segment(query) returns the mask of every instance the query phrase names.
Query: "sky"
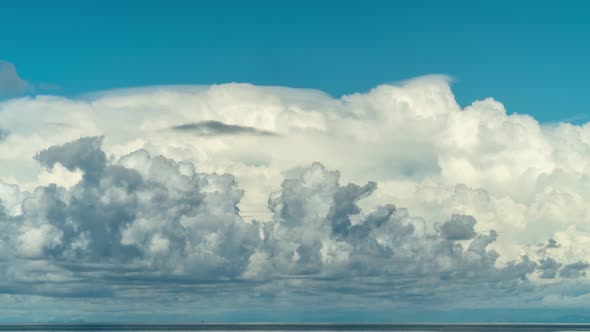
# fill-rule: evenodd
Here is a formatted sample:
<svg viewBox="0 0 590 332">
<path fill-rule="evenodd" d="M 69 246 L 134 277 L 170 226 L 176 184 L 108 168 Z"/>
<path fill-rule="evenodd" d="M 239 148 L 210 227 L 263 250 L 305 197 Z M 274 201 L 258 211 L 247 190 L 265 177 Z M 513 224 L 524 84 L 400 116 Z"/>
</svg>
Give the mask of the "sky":
<svg viewBox="0 0 590 332">
<path fill-rule="evenodd" d="M 590 55 L 586 40 L 589 30 L 585 14 L 589 6 L 584 1 L 502 1 L 484 2 L 462 1 L 295 1 L 197 1 L 103 1 L 100 5 L 76 1 L 25 1 L 1 3 L 2 58 L 16 65 L 23 78 L 35 83 L 55 85 L 60 88 L 60 94 L 73 95 L 92 91 L 132 86 L 172 84 L 209 84 L 235 82 L 319 89 L 335 96 L 368 90 L 379 84 L 399 81 L 426 74 L 445 74 L 454 77 L 454 90 L 460 104 L 466 106 L 474 100 L 492 96 L 502 101 L 511 112 L 531 114 L 541 121 L 583 121 L 585 114 L 585 91 L 590 75 L 586 60 Z"/>
<path fill-rule="evenodd" d="M 126 321 L 143 322 L 331 321 L 430 322 L 588 322 L 590 251 L 590 128 L 587 117 L 585 91 L 589 79 L 586 6 L 583 2 L 502 1 L 328 2 L 189 2 L 175 1 L 110 2 L 22 1 L 0 5 L 0 129 L 0 322 Z"/>
</svg>

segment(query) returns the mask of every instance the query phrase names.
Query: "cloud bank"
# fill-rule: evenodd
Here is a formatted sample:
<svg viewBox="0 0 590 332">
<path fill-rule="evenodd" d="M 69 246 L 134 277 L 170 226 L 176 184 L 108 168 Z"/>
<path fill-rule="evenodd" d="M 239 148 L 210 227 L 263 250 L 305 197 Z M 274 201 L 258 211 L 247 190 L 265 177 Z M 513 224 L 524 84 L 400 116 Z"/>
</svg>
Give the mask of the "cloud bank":
<svg viewBox="0 0 590 332">
<path fill-rule="evenodd" d="M 497 239 L 495 230 L 478 235 L 474 229 L 476 221 L 472 216 L 453 215 L 436 229 L 429 229 L 422 218 L 410 216 L 406 210 L 388 203 L 364 214 L 357 202 L 376 191 L 377 183 L 340 185 L 338 172 L 326 170 L 322 164 L 316 163 L 302 170 L 298 176 L 283 181 L 281 188 L 270 196 L 268 204 L 273 216 L 271 220 L 247 222 L 241 217 L 238 205 L 243 194 L 232 175 L 198 173 L 191 163 L 174 161 L 161 156 L 152 157 L 146 150 L 139 150 L 110 162 L 101 148 L 102 137 L 86 137 L 41 151 L 34 158 L 49 169 L 58 162 L 68 169 L 82 171 L 82 179 L 69 189 L 53 184 L 37 187 L 32 193 L 20 192 L 19 187 L 3 185 L 1 239 L 4 290 L 9 293 L 65 297 L 126 296 L 136 281 L 157 290 L 163 286 L 223 282 L 242 284 L 245 289 L 267 286 L 277 287 L 276 282 L 299 280 L 299 284 L 279 286 L 298 292 L 303 287 L 316 290 L 317 294 L 334 287 L 346 292 L 362 292 L 359 296 L 377 296 L 413 302 L 450 300 L 445 294 L 451 288 L 463 289 L 465 283 L 495 284 L 500 295 L 527 281 L 527 275 L 535 272 L 537 264 L 525 257 L 501 267 L 496 266 L 497 252 L 487 247 Z M 581 277 L 588 264 L 578 263 L 562 267 L 560 276 L 567 278 Z M 402 280 L 404 286 L 386 290 L 385 285 L 397 285 Z M 546 263 L 541 269 L 544 276 L 547 272 Z M 444 287 L 440 295 L 430 294 Z"/>
<path fill-rule="evenodd" d="M 46 95 L 0 102 L 0 125 L 7 134 L 0 142 L 0 196 L 2 291 L 7 301 L 24 296 L 44 304 L 44 298 L 103 298 L 111 305 L 142 299 L 175 308 L 183 303 L 203 304 L 203 297 L 235 302 L 267 306 L 296 304 L 353 306 L 378 301 L 383 308 L 410 305 L 425 307 L 546 306 L 576 306 L 587 301 L 588 231 L 588 126 L 565 124 L 540 124 L 528 115 L 508 114 L 501 103 L 487 98 L 462 109 L 456 102 L 446 77 L 425 77 L 335 99 L 319 91 L 234 84 L 199 87 L 158 87 L 104 92 L 74 99 Z"/>
<path fill-rule="evenodd" d="M 69 189 L 53 184 L 37 187 L 32 193 L 20 191 L 17 186 L 1 185 L 0 207 L 3 293 L 10 294 L 73 298 L 104 297 L 135 297 L 132 290 L 140 284 L 154 294 L 177 292 L 185 286 L 213 283 L 229 283 L 240 292 L 267 291 L 274 297 L 276 292 L 292 292 L 294 297 L 303 290 L 312 291 L 318 296 L 346 293 L 362 298 L 378 297 L 391 302 L 406 302 L 422 305 L 457 301 L 456 293 L 467 292 L 473 299 L 483 300 L 491 294 L 495 297 L 514 297 L 513 292 L 530 292 L 534 285 L 528 278 L 536 274 L 543 278 L 582 278 L 589 265 L 581 262 L 564 265 L 550 258 L 535 262 L 525 255 L 500 267 L 496 263 L 499 254 L 488 246 L 498 238 L 495 229 L 481 234 L 475 231 L 476 220 L 471 216 L 454 214 L 430 230 L 423 218 L 410 216 L 407 210 L 388 203 L 365 213 L 358 205 L 359 201 L 373 194 L 377 187 L 376 183 L 340 185 L 340 172 L 327 170 L 320 162 L 299 170 L 299 174 L 283 181 L 281 188 L 270 195 L 267 205 L 272 213 L 271 220 L 246 222 L 240 215 L 238 205 L 243 193 L 237 186 L 233 175 L 198 173 L 192 163 L 174 161 L 161 156 L 152 157 L 146 150 L 135 151 L 116 160 L 108 160 L 101 146 L 103 137 L 85 137 L 40 151 L 34 158 L 50 170 L 58 163 L 71 171 L 80 170 L 82 174 L 81 180 Z M 215 292 L 207 288 L 206 295 L 215 297 Z M 190 293 L 202 295 L 198 289 Z"/>
</svg>

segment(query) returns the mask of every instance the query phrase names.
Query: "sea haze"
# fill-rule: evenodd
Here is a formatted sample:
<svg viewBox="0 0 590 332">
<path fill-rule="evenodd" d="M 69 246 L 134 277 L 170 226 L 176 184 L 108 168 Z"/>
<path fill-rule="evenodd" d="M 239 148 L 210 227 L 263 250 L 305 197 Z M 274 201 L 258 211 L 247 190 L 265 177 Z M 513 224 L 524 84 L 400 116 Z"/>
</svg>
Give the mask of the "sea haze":
<svg viewBox="0 0 590 332">
<path fill-rule="evenodd" d="M 279 331 L 290 332 L 306 331 L 327 332 L 336 331 L 340 332 L 349 331 L 353 332 L 360 331 L 380 332 L 393 331 L 411 331 L 434 332 L 442 331 L 449 332 L 494 332 L 498 331 L 513 332 L 547 332 L 590 331 L 590 324 L 1 324 L 0 331 L 50 331 L 54 332 L 65 331 L 133 331 L 137 332 L 144 331 L 224 331 L 228 332 L 235 331 Z"/>
</svg>

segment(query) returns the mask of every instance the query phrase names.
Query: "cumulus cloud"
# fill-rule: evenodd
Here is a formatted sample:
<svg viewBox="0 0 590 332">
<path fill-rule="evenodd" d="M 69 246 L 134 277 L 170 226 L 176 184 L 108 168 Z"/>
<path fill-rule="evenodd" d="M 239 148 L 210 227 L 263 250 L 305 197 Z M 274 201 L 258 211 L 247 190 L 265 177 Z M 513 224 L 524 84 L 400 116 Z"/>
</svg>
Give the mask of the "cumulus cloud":
<svg viewBox="0 0 590 332">
<path fill-rule="evenodd" d="M 357 203 L 376 191 L 377 183 L 340 185 L 340 174 L 316 162 L 297 176 L 284 181 L 280 190 L 269 196 L 268 205 L 273 214 L 272 220 L 247 222 L 241 217 L 238 205 L 243 194 L 231 175 L 198 173 L 191 163 L 174 161 L 161 156 L 152 157 L 146 150 L 139 150 L 115 160 L 108 160 L 102 149 L 102 137 L 85 137 L 38 152 L 36 159 L 47 168 L 58 163 L 71 170 L 81 170 L 84 176 L 70 190 L 54 184 L 38 187 L 31 193 L 20 194 L 17 187 L 6 188 L 2 200 L 2 237 L 0 242 L 5 262 L 4 279 L 14 282 L 10 291 L 55 296 L 86 296 L 86 290 L 92 282 L 100 281 L 108 295 L 118 283 L 133 283 L 137 278 L 148 280 L 151 287 L 180 280 L 196 282 L 232 280 L 242 282 L 304 277 L 329 278 L 335 281 L 359 277 L 374 277 L 394 281 L 401 278 L 414 284 L 415 291 L 429 292 L 438 287 L 435 283 L 419 286 L 426 279 L 460 287 L 460 280 L 495 283 L 523 279 L 534 270 L 535 264 L 525 258 L 504 267 L 496 266 L 497 253 L 487 247 L 496 239 L 496 231 L 476 235 L 473 229 L 475 221 L 472 217 L 454 215 L 437 230 L 430 230 L 421 218 L 411 217 L 405 209 L 398 209 L 392 204 L 380 206 L 365 214 Z M 574 277 L 587 267 L 580 264 L 566 266 L 560 275 Z M 35 286 L 23 290 L 18 285 L 23 282 L 35 282 Z M 10 210 L 18 198 L 22 198 L 20 210 Z M 61 282 L 76 280 L 74 287 L 63 287 Z M 351 290 L 360 287 L 347 285 Z"/>
<path fill-rule="evenodd" d="M 27 82 L 20 78 L 16 70 L 16 67 L 11 63 L 6 61 L 0 60 L 0 99 L 18 96 L 23 95 L 29 86 Z"/>
<path fill-rule="evenodd" d="M 455 215 L 443 223 L 441 230 L 430 229 L 421 217 L 412 217 L 406 209 L 398 209 L 392 204 L 380 206 L 364 214 L 357 203 L 360 199 L 369 196 L 376 188 L 376 183 L 370 182 L 363 186 L 354 184 L 340 185 L 338 172 L 326 170 L 323 165 L 316 163 L 295 178 L 284 181 L 279 192 L 274 193 L 269 200 L 269 207 L 273 213 L 273 221 L 264 224 L 263 244 L 253 255 L 245 275 L 249 277 L 308 276 L 327 278 L 332 280 L 367 277 L 375 277 L 386 283 L 395 283 L 403 279 L 405 286 L 413 290 L 414 294 L 426 298 L 433 292 L 445 292 L 440 288 L 460 288 L 463 282 L 484 283 L 490 282 L 498 284 L 508 281 L 520 281 L 535 270 L 535 263 L 524 257 L 503 267 L 495 266 L 498 253 L 488 247 L 497 238 L 494 230 L 477 235 L 473 230 L 475 221 L 472 217 Z M 378 289 L 384 294 L 407 301 L 403 292 Z M 365 282 L 358 278 L 356 286 L 347 284 L 337 286 L 343 289 L 357 287 Z M 464 244 L 458 241 L 473 239 Z"/>
<path fill-rule="evenodd" d="M 501 103 L 489 97 L 462 108 L 456 102 L 446 77 L 425 77 L 393 85 L 383 85 L 369 91 L 334 98 L 319 91 L 234 84 L 193 87 L 159 87 L 107 92 L 76 99 L 49 96 L 15 99 L 0 103 L 0 124 L 11 133 L 0 141 L 1 179 L 19 186 L 0 185 L 1 213 L 9 237 L 3 237 L 4 254 L 27 264 L 14 264 L 9 280 L 32 278 L 29 271 L 45 270 L 46 265 L 32 266 L 31 261 L 47 263 L 47 277 L 88 281 L 109 271 L 125 271 L 113 280 L 163 278 L 195 282 L 210 279 L 263 285 L 252 291 L 262 297 L 278 296 L 280 287 L 294 297 L 302 288 L 340 291 L 414 301 L 470 294 L 479 298 L 496 294 L 533 294 L 535 287 L 587 281 L 585 262 L 590 261 L 589 160 L 588 125 L 541 124 L 528 115 L 507 112 Z M 94 222 L 105 219 L 99 228 Z M 57 185 L 46 185 L 53 178 Z"/>
<path fill-rule="evenodd" d="M 144 149 L 122 157 L 115 163 L 107 160 L 101 146 L 102 137 L 86 137 L 75 141 L 41 151 L 35 158 L 49 168 L 57 162 L 71 169 L 80 169 L 84 174 L 80 182 L 69 190 L 54 184 L 36 188 L 34 192 L 25 194 L 21 204 L 23 210 L 10 214 L 3 212 L 1 245 L 6 259 L 4 280 L 13 280 L 16 284 L 35 279 L 37 286 L 26 290 L 43 294 L 51 283 L 76 279 L 81 287 L 53 288 L 52 293 L 80 297 L 80 292 L 90 286 L 95 273 L 104 274 L 104 278 L 116 279 L 141 273 L 143 278 L 180 276 L 191 279 L 214 279 L 235 278 L 244 269 L 249 252 L 253 252 L 259 232 L 255 226 L 245 223 L 238 214 L 237 204 L 242 194 L 231 175 L 221 175 L 196 173 L 191 163 L 177 163 L 163 157 L 151 157 Z M 13 188 L 12 196 L 18 194 L 18 188 Z"/>
</svg>

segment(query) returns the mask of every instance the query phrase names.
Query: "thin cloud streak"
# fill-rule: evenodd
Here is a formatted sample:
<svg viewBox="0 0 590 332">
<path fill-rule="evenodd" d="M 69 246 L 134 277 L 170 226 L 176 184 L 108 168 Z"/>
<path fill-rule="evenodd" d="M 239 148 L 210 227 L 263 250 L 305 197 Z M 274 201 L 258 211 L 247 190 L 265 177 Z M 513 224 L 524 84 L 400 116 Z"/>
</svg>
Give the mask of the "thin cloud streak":
<svg viewBox="0 0 590 332">
<path fill-rule="evenodd" d="M 262 130 L 252 127 L 227 124 L 217 121 L 202 121 L 204 122 L 190 123 L 173 126 L 170 129 L 175 131 L 184 132 L 200 136 L 234 135 L 243 135 L 266 136 L 276 136 L 277 134 L 270 131 Z"/>
</svg>

